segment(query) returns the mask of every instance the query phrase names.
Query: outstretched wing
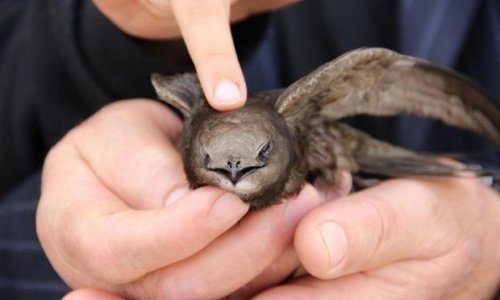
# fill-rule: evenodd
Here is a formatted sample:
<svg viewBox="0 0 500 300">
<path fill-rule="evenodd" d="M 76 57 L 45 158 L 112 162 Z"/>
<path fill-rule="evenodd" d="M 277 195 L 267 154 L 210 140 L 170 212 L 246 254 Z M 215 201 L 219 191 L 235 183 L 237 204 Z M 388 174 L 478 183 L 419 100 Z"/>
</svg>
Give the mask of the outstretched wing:
<svg viewBox="0 0 500 300">
<path fill-rule="evenodd" d="M 181 112 L 185 119 L 191 115 L 192 108 L 204 101 L 204 98 L 202 89 L 196 74 L 191 73 L 169 76 L 165 76 L 154 72 L 151 76 L 151 81 L 159 98 L 175 108 Z"/>
<path fill-rule="evenodd" d="M 354 185 L 358 189 L 370 186 L 384 179 L 399 177 L 443 177 L 472 178 L 480 179 L 486 184 L 496 189 L 500 188 L 499 182 L 500 178 L 500 170 L 489 168 L 484 168 L 479 165 L 469 164 L 465 165 L 433 156 L 422 155 L 396 156 L 387 155 L 383 154 L 373 155 L 369 153 L 357 153 L 354 158 L 360 171 L 353 174 Z"/>
<path fill-rule="evenodd" d="M 351 172 L 357 188 L 370 186 L 384 179 L 396 177 L 438 177 L 447 176 L 467 178 L 478 178 L 491 179 L 495 185 L 500 179 L 500 170 L 484 169 L 477 165 L 466 165 L 441 157 L 414 152 L 374 138 L 363 132 L 341 122 L 329 121 L 316 122 L 311 131 L 313 135 L 307 159 L 308 168 L 315 174 L 317 178 L 328 185 L 335 185 L 341 173 L 345 171 Z"/>
<path fill-rule="evenodd" d="M 437 67 L 424 60 L 402 55 L 387 49 L 377 48 L 367 48 L 352 51 L 322 66 L 286 89 L 277 101 L 276 108 L 284 117 L 290 127 L 294 128 L 314 117 L 334 120 L 353 115 L 366 114 L 377 116 L 389 116 L 401 114 L 410 114 L 438 119 L 450 125 L 473 131 L 488 137 L 500 148 L 500 110 L 491 99 L 486 96 L 478 86 L 455 72 Z"/>
</svg>

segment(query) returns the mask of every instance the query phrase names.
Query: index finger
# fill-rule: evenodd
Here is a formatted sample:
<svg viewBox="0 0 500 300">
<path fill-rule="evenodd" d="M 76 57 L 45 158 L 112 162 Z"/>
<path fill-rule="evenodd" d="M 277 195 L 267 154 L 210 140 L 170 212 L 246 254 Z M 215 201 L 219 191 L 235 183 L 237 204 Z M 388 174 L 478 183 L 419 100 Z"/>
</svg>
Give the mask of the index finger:
<svg viewBox="0 0 500 300">
<path fill-rule="evenodd" d="M 211 106 L 218 110 L 229 110 L 243 106 L 246 100 L 246 87 L 244 77 L 239 63 L 230 29 L 230 2 L 223 0 L 172 0 L 171 5 L 174 14 L 191 57 L 193 61 L 206 97 Z"/>
</svg>

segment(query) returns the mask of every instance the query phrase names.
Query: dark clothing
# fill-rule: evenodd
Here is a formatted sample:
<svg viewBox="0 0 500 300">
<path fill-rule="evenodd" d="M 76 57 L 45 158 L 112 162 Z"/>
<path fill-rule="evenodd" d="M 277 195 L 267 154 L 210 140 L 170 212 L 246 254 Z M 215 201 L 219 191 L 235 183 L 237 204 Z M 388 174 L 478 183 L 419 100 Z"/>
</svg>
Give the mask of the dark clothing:
<svg viewBox="0 0 500 300">
<path fill-rule="evenodd" d="M 3 197 L 0 207 L 0 299 L 11 300 L 22 300 L 35 299 L 45 300 L 60 299 L 69 289 L 58 276 L 49 263 L 36 237 L 35 224 L 36 210 L 40 193 L 40 174 L 36 173 L 28 178 L 16 188 Z"/>
<path fill-rule="evenodd" d="M 122 33 L 105 19 L 89 1 L 72 1 L 51 0 L 24 2 L 2 0 L 1 4 L 0 41 L 0 146 L 0 195 L 41 166 L 42 160 L 48 149 L 72 127 L 112 100 L 135 97 L 155 97 L 149 81 L 149 74 L 154 71 L 172 74 L 193 70 L 185 56 L 172 63 L 175 51 L 170 50 L 171 56 L 158 54 L 167 47 L 184 50 L 175 43 L 148 43 L 133 39 Z M 258 56 L 250 64 L 260 61 L 270 65 L 260 65 L 253 73 L 246 72 L 250 89 L 264 89 L 272 86 L 285 86 L 325 62 L 349 50 L 364 46 L 381 46 L 423 55 L 432 60 L 455 67 L 481 81 L 490 92 L 500 99 L 500 86 L 496 83 L 500 75 L 500 26 L 492 26 L 487 22 L 500 22 L 500 4 L 493 0 L 459 0 L 467 10 L 456 12 L 450 20 L 440 16 L 448 12 L 446 5 L 421 7 L 422 15 L 426 10 L 437 11 L 435 18 L 448 20 L 445 25 L 434 21 L 442 30 L 427 30 L 434 34 L 430 40 L 423 24 L 415 31 L 411 16 L 419 17 L 417 7 L 411 7 L 414 14 L 400 15 L 397 0 L 357 1 L 317 1 L 306 1 L 277 14 L 273 25 L 274 36 L 267 36 L 268 43 L 275 39 L 273 46 L 266 46 L 271 54 L 266 57 Z M 244 23 L 234 30 L 240 56 L 248 57 L 257 43 L 267 24 L 266 16 Z M 425 138 L 407 140 L 396 130 L 384 131 L 383 137 L 419 148 L 425 146 Z M 253 78 L 261 78 L 263 74 L 268 74 L 267 82 L 258 82 Z M 415 50 L 415 38 L 424 40 L 419 45 L 426 45 Z M 462 35 L 442 36 L 453 31 L 455 27 Z M 416 3 L 436 3 L 432 1 L 412 1 L 412 6 Z"/>
<path fill-rule="evenodd" d="M 194 70 L 180 42 L 149 42 L 137 40 L 122 33 L 102 16 L 89 0 L 46 0 L 28 1 L 0 0 L 0 196 L 4 195 L 0 202 L 0 299 L 54 299 L 63 294 L 66 288 L 48 264 L 36 239 L 34 225 L 35 208 L 39 193 L 39 175 L 29 176 L 42 166 L 44 155 L 68 130 L 111 101 L 134 97 L 155 97 L 148 78 L 151 72 L 174 73 Z M 322 64 L 347 51 L 364 46 L 381 46 L 420 56 L 457 69 L 481 82 L 496 99 L 500 99 L 500 2 L 493 0 L 445 0 L 441 1 L 375 0 L 344 1 L 340 0 L 308 0 L 275 14 L 252 19 L 233 27 L 238 53 L 243 62 L 249 90 L 259 90 L 285 86 Z M 418 149 L 446 151 L 462 150 L 475 152 L 482 148 L 479 138 L 426 121 L 405 118 L 353 119 L 355 124 L 379 137 Z M 486 147 L 492 161 L 495 152 Z M 263 43 L 258 43 L 265 32 Z"/>
</svg>

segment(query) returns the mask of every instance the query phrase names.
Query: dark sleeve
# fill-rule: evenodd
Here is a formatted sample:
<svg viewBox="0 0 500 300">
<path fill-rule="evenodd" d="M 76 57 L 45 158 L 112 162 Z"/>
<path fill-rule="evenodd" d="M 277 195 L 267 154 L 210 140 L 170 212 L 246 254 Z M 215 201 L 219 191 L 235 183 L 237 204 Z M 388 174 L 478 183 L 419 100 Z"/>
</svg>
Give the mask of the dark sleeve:
<svg viewBox="0 0 500 300">
<path fill-rule="evenodd" d="M 39 300 L 60 299 L 69 291 L 69 287 L 61 280 L 50 264 L 36 236 L 35 221 L 36 211 L 40 194 L 40 171 L 29 177 L 8 193 L 4 195 L 0 201 L 0 299 L 21 300 L 41 299 Z"/>
<path fill-rule="evenodd" d="M 115 100 L 136 97 L 154 97 L 154 92 L 149 83 L 150 72 L 170 74 L 193 70 L 182 41 L 160 42 L 149 42 L 135 39 L 123 33 L 105 18 L 96 8 L 90 0 L 60 0 L 4 1 L 0 3 L 0 182 L 0 196 L 28 174 L 41 166 L 45 154 L 68 130 L 106 104 Z M 244 58 L 252 52 L 266 26 L 265 17 L 252 19 L 233 28 L 240 56 Z M 250 29 L 252 34 L 247 34 Z"/>
</svg>

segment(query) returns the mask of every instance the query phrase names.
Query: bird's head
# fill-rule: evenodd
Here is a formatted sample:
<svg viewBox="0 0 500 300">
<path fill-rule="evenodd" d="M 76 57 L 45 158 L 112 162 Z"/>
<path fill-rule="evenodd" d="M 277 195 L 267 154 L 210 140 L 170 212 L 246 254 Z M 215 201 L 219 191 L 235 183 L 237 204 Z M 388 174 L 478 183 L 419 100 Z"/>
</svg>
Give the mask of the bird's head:
<svg viewBox="0 0 500 300">
<path fill-rule="evenodd" d="M 189 181 L 196 186 L 207 185 L 214 185 L 235 193 L 245 201 L 252 201 L 256 198 L 264 196 L 275 191 L 281 191 L 289 173 L 296 156 L 294 145 L 287 127 L 280 115 L 274 110 L 258 105 L 244 107 L 238 110 L 227 112 L 215 112 L 209 108 L 205 108 L 206 112 L 199 112 L 198 116 L 186 124 L 185 130 L 190 130 L 189 139 L 183 140 L 185 168 Z"/>
<path fill-rule="evenodd" d="M 304 141 L 295 141 L 289 125 L 276 105 L 276 101 L 283 91 L 279 90 L 251 93 L 245 106 L 236 110 L 224 112 L 215 111 L 208 104 L 196 75 L 188 73 L 174 76 L 165 76 L 158 74 L 152 74 L 151 79 L 158 96 L 182 115 L 184 119 L 184 131 L 182 135 L 181 152 L 187 178 L 193 188 L 208 185 L 217 186 L 234 193 L 253 208 L 264 207 L 278 202 L 282 196 L 298 192 L 303 182 L 306 173 L 305 164 L 297 159 L 303 151 Z"/>
</svg>

